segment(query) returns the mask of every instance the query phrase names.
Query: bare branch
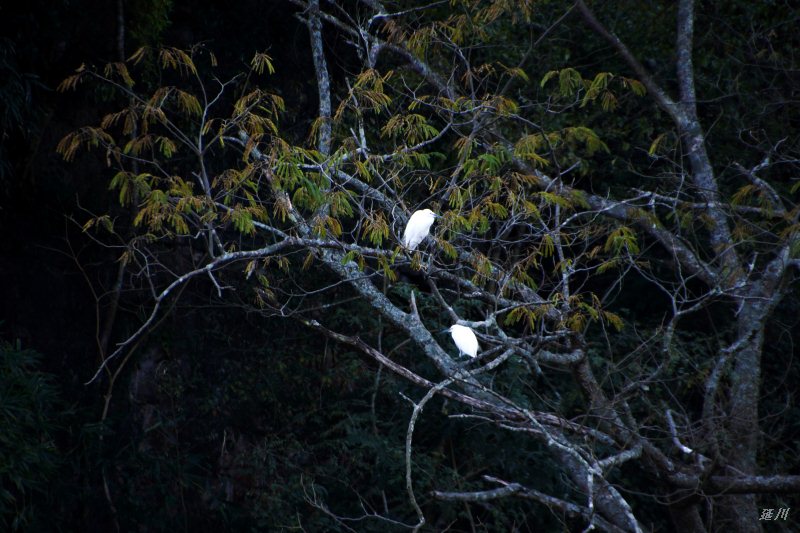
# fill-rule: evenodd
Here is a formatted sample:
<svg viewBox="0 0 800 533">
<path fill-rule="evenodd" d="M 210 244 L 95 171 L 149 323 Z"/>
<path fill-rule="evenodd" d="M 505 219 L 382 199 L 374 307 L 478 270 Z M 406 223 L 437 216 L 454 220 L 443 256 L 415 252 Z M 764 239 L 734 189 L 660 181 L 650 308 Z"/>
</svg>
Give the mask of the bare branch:
<svg viewBox="0 0 800 533">
<path fill-rule="evenodd" d="M 469 502 L 486 501 L 512 496 L 533 500 L 539 503 L 575 518 L 581 518 L 605 531 L 616 533 L 622 533 L 626 531 L 608 522 L 601 517 L 592 512 L 592 510 L 548 495 L 514 482 L 508 482 L 492 476 L 483 476 L 486 481 L 501 484 L 500 488 L 471 492 L 457 492 L 435 491 L 431 493 L 435 498 L 447 501 L 465 501 Z"/>
<path fill-rule="evenodd" d="M 114 352 L 105 358 L 91 379 L 84 384 L 88 385 L 96 380 L 102 371 L 109 363 L 146 332 L 147 332 L 156 319 L 162 304 L 175 289 L 202 274 L 210 274 L 215 270 L 233 262 L 260 257 L 266 257 L 295 244 L 294 239 L 288 238 L 283 241 L 257 250 L 232 252 L 219 256 L 204 266 L 186 273 L 182 275 L 171 283 L 156 296 L 153 307 L 144 323 L 126 340 L 118 344 Z"/>
<path fill-rule="evenodd" d="M 679 109 L 677 105 L 655 81 L 652 76 L 631 52 L 621 40 L 606 29 L 597 19 L 594 14 L 588 7 L 583 0 L 577 0 L 576 5 L 579 11 L 588 25 L 611 44 L 629 65 L 656 100 L 659 105 L 672 117 L 675 122 L 678 122 L 681 117 Z"/>
<path fill-rule="evenodd" d="M 674 444 L 678 449 L 684 453 L 689 454 L 695 453 L 692 449 L 682 444 L 678 438 L 676 426 L 670 409 L 667 409 L 665 415 L 672 438 Z"/>
<path fill-rule="evenodd" d="M 412 463 L 411 458 L 413 434 L 416 421 L 421 414 L 426 403 L 432 399 L 435 394 L 452 383 L 454 379 L 448 378 L 431 388 L 425 395 L 419 403 L 414 404 L 413 412 L 408 424 L 406 436 L 405 451 L 406 475 L 406 489 L 411 503 L 414 508 L 419 520 L 417 525 L 413 529 L 414 532 L 418 531 L 426 522 L 424 515 L 416 500 L 413 487 L 412 478 Z"/>
<path fill-rule="evenodd" d="M 677 34 L 677 71 L 681 96 L 681 103 L 687 108 L 695 110 L 691 113 L 696 117 L 696 100 L 694 78 L 694 70 L 692 58 L 694 23 L 694 0 L 679 0 L 677 20 L 678 25 Z"/>
<path fill-rule="evenodd" d="M 330 80 L 324 53 L 322 38 L 322 28 L 320 18 L 320 9 L 319 0 L 310 0 L 308 6 L 308 24 L 310 33 L 312 54 L 316 73 L 319 101 L 319 121 L 320 119 L 318 146 L 319 152 L 326 155 L 330 153 L 332 129 L 331 123 L 332 111 L 330 92 Z"/>
</svg>

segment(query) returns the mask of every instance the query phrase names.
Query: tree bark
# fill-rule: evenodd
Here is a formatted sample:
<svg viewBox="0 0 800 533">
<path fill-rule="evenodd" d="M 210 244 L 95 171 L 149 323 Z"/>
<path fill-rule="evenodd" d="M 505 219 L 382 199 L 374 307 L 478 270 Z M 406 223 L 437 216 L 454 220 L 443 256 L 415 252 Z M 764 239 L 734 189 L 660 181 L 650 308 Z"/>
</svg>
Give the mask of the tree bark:
<svg viewBox="0 0 800 533">
<path fill-rule="evenodd" d="M 731 374 L 731 399 L 728 416 L 727 439 L 730 447 L 724 452 L 728 468 L 734 473 L 755 475 L 759 433 L 758 412 L 760 373 L 760 362 L 764 332 L 762 326 L 737 354 Z M 735 496 L 723 496 L 720 503 L 720 526 L 735 531 L 749 532 L 761 531 L 756 504 L 755 494 L 740 494 Z M 752 316 L 752 310 L 743 310 L 739 318 L 739 334 L 750 334 L 754 323 L 758 323 L 763 317 Z"/>
<path fill-rule="evenodd" d="M 686 503 L 673 503 L 669 505 L 669 513 L 676 531 L 683 533 L 705 533 L 707 529 L 700 514 L 699 505 L 693 501 Z"/>
</svg>

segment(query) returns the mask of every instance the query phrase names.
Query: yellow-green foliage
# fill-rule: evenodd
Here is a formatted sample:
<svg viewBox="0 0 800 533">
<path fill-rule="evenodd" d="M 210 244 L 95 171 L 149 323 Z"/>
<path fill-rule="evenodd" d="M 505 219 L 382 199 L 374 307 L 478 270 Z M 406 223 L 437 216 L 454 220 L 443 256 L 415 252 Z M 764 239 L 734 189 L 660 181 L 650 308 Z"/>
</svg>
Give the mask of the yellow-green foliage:
<svg viewBox="0 0 800 533">
<path fill-rule="evenodd" d="M 382 244 L 383 240 L 389 238 L 389 227 L 382 212 L 378 211 L 372 211 L 368 213 L 363 222 L 362 237 L 367 239 L 373 246 L 379 246 Z"/>
<path fill-rule="evenodd" d="M 256 53 L 251 61 L 250 65 L 252 70 L 259 74 L 263 74 L 265 68 L 269 74 L 275 74 L 275 69 L 272 62 L 272 58 L 268 54 L 264 53 Z"/>
<path fill-rule="evenodd" d="M 553 79 L 558 79 L 558 85 L 554 92 L 560 98 L 573 98 L 582 95 L 580 107 L 584 107 L 588 104 L 599 101 L 603 110 L 608 112 L 616 110 L 619 104 L 618 93 L 614 93 L 614 84 L 618 90 L 622 89 L 640 97 L 646 95 L 646 90 L 643 84 L 637 80 L 615 75 L 609 72 L 599 72 L 591 79 L 584 79 L 578 70 L 569 66 L 559 70 L 552 70 L 546 73 L 539 84 L 543 89 Z"/>
<path fill-rule="evenodd" d="M 409 114 L 407 115 L 392 115 L 381 130 L 381 135 L 384 137 L 400 138 L 413 145 L 430 139 L 438 135 L 439 131 L 434 127 L 428 124 L 427 120 L 424 116 L 417 114 Z"/>
<path fill-rule="evenodd" d="M 618 255 L 624 252 L 628 252 L 632 254 L 639 254 L 639 248 L 635 233 L 629 228 L 625 226 L 619 226 L 609 234 L 604 247 L 605 251 Z"/>
</svg>

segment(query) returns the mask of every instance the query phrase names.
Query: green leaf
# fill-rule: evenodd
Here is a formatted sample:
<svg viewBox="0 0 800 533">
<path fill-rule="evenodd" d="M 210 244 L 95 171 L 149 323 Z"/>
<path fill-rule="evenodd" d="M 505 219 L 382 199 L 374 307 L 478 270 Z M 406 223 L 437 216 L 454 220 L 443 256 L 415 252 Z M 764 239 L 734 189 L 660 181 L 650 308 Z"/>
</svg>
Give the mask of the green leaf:
<svg viewBox="0 0 800 533">
<path fill-rule="evenodd" d="M 558 75 L 559 71 L 557 70 L 551 70 L 544 75 L 540 83 L 540 87 L 542 88 L 546 85 L 548 81 L 557 75 Z"/>
<path fill-rule="evenodd" d="M 654 140 L 651 144 L 650 148 L 648 150 L 648 155 L 653 156 L 654 156 L 660 144 L 663 140 L 664 139 L 666 134 L 664 133 L 660 133 Z"/>
<path fill-rule="evenodd" d="M 265 68 L 269 74 L 274 74 L 275 70 L 272 62 L 272 58 L 268 54 L 259 52 L 255 54 L 250 64 L 252 70 L 260 75 L 264 73 Z"/>
<path fill-rule="evenodd" d="M 255 226 L 253 222 L 252 215 L 248 210 L 238 205 L 237 204 L 230 213 L 230 217 L 236 229 L 241 233 L 251 235 L 255 234 Z"/>
<path fill-rule="evenodd" d="M 617 256 L 624 250 L 626 250 L 632 254 L 637 254 L 640 252 L 635 233 L 629 228 L 625 226 L 618 226 L 609 236 L 606 241 L 604 248 L 606 252 L 612 251 Z"/>
</svg>

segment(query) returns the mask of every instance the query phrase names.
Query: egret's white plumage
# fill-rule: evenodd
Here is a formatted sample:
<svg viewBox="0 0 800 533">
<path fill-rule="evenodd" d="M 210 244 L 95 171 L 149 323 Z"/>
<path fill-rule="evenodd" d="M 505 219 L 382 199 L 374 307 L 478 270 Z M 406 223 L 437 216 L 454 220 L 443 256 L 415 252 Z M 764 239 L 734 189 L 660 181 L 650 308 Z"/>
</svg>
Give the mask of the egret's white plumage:
<svg viewBox="0 0 800 533">
<path fill-rule="evenodd" d="M 459 355 L 463 353 L 472 358 L 476 358 L 479 347 L 477 339 L 472 329 L 468 327 L 456 324 L 453 324 L 448 330 L 451 334 L 452 338 L 459 350 Z"/>
<path fill-rule="evenodd" d="M 415 211 L 409 219 L 403 234 L 402 242 L 405 247 L 413 252 L 429 233 L 430 228 L 437 216 L 429 209 Z"/>
</svg>

